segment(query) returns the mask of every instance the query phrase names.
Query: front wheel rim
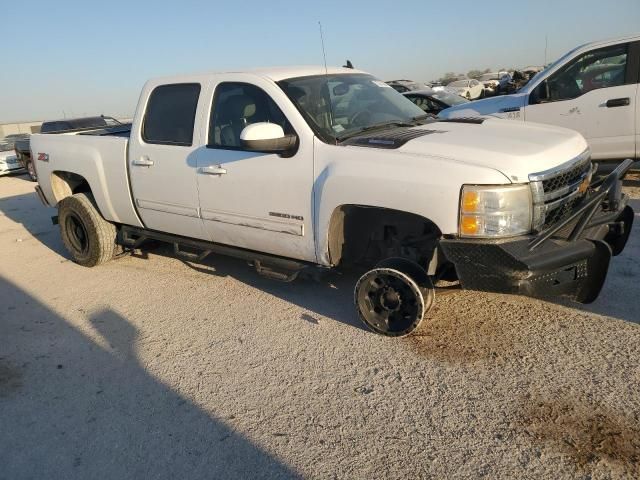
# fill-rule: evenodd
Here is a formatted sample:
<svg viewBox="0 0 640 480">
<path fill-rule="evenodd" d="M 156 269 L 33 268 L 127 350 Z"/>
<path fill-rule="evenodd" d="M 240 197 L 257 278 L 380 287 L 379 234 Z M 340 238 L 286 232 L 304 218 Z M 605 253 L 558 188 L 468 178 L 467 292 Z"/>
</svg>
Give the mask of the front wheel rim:
<svg viewBox="0 0 640 480">
<path fill-rule="evenodd" d="M 379 333 L 390 336 L 399 336 L 408 334 L 415 329 L 422 319 L 424 314 L 424 298 L 419 288 L 411 278 L 398 270 L 382 268 L 372 270 L 364 274 L 356 284 L 355 297 L 356 304 L 361 318 L 368 327 Z"/>
</svg>

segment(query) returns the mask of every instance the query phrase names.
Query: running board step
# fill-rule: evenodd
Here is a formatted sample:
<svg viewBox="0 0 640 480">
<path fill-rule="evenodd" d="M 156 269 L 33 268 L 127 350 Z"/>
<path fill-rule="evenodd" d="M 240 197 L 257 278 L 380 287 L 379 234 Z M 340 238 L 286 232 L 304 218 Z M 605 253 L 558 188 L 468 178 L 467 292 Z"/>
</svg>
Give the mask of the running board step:
<svg viewBox="0 0 640 480">
<path fill-rule="evenodd" d="M 254 260 L 253 265 L 259 275 L 275 280 L 281 281 L 286 283 L 291 282 L 296 279 L 301 270 L 302 269 L 290 270 L 275 267 L 271 265 L 262 263 L 260 260 Z"/>
<path fill-rule="evenodd" d="M 200 253 L 190 252 L 180 249 L 180 243 L 173 243 L 174 249 L 174 253 L 179 257 L 189 261 L 194 261 L 199 262 L 205 259 L 208 255 L 212 253 L 211 250 L 204 250 Z"/>
<path fill-rule="evenodd" d="M 238 258 L 250 262 L 260 274 L 270 278 L 288 282 L 294 280 L 302 270 L 309 270 L 316 266 L 310 263 L 216 243 L 184 237 L 172 234 L 123 225 L 120 229 L 117 240 L 118 243 L 128 248 L 135 249 L 147 240 L 155 240 L 173 244 L 175 255 L 191 261 L 200 261 L 212 253 Z M 193 252 L 184 249 L 197 250 Z"/>
</svg>

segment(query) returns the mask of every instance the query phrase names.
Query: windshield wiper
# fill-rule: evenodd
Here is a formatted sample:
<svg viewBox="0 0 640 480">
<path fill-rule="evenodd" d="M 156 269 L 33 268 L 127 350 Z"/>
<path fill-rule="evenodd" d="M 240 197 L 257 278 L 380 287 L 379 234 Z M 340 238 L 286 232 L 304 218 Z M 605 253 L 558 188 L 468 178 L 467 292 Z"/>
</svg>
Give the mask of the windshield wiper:
<svg viewBox="0 0 640 480">
<path fill-rule="evenodd" d="M 363 127 L 348 133 L 335 137 L 338 142 L 340 142 L 351 137 L 356 136 L 362 133 L 378 129 L 381 129 L 392 126 L 407 127 L 412 127 L 416 125 L 414 122 L 393 121 L 388 122 L 384 122 Z"/>
</svg>

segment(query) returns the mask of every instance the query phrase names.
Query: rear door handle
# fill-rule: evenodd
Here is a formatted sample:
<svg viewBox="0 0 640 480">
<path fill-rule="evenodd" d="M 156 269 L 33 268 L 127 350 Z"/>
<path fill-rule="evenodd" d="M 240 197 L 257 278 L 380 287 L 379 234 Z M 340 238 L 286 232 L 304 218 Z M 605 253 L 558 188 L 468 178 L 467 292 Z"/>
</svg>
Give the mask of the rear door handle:
<svg viewBox="0 0 640 480">
<path fill-rule="evenodd" d="M 611 99 L 606 102 L 606 107 L 608 108 L 626 106 L 630 105 L 630 98 L 626 97 L 627 98 L 623 98 Z"/>
<path fill-rule="evenodd" d="M 154 161 L 150 159 L 146 156 L 144 156 L 136 160 L 135 158 L 132 163 L 132 164 L 138 166 L 144 166 L 149 167 L 154 165 Z"/>
<path fill-rule="evenodd" d="M 218 165 L 219 166 L 214 166 L 200 167 L 198 171 L 203 174 L 214 175 L 222 175 L 227 173 L 227 170 Z"/>
</svg>

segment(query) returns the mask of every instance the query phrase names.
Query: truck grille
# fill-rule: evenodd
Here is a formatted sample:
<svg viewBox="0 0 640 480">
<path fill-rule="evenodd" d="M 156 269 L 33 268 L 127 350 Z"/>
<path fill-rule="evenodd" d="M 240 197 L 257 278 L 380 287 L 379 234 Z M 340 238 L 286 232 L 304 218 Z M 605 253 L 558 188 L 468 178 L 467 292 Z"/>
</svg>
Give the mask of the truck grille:
<svg viewBox="0 0 640 480">
<path fill-rule="evenodd" d="M 533 226 L 535 231 L 540 231 L 567 218 L 571 213 L 574 207 L 583 197 L 586 191 L 585 182 L 589 183 L 593 172 L 589 149 L 584 151 L 580 156 L 558 167 L 544 172 L 533 174 L 529 176 L 533 197 L 534 210 L 533 215 Z"/>
</svg>

